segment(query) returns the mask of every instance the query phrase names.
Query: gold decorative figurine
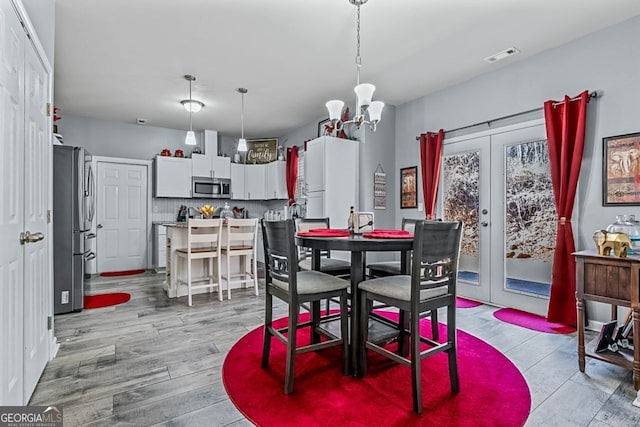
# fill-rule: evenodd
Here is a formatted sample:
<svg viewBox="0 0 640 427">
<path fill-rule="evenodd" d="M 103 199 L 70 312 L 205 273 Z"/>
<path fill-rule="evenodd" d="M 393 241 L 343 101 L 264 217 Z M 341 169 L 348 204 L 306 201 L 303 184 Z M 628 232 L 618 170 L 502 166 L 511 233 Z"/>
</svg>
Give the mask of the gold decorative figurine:
<svg viewBox="0 0 640 427">
<path fill-rule="evenodd" d="M 615 257 L 626 258 L 627 252 L 631 247 L 631 243 L 628 235 L 624 233 L 608 232 L 604 230 L 596 230 L 593 235 L 593 239 L 596 245 L 597 251 L 599 255 L 609 256 L 613 248 Z"/>
</svg>

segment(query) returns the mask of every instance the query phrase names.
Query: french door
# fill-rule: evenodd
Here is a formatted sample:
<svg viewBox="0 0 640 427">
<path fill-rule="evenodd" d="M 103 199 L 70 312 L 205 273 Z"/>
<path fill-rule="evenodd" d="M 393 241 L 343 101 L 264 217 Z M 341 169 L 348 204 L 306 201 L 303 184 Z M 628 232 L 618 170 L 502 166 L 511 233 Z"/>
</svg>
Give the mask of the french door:
<svg viewBox="0 0 640 427">
<path fill-rule="evenodd" d="M 503 306 L 515 308 L 546 316 L 550 290 L 552 261 L 555 242 L 556 220 L 544 124 L 539 120 L 444 141 L 439 204 L 440 216 L 447 220 L 462 220 L 465 226 L 461 251 L 458 287 L 459 295 Z"/>
</svg>

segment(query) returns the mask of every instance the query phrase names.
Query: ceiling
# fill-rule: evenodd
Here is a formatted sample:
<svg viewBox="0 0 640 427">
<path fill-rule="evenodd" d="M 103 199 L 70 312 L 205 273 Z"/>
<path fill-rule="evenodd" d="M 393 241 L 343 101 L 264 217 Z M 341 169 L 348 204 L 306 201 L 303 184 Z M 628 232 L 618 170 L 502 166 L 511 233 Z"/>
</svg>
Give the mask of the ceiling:
<svg viewBox="0 0 640 427">
<path fill-rule="evenodd" d="M 245 86 L 245 136 L 249 138 L 282 136 L 295 129 L 328 116 L 324 104 L 329 99 L 341 99 L 350 104 L 354 103 L 356 7 L 343 0 L 56 0 L 55 103 L 62 118 L 68 114 L 132 123 L 138 118 L 146 119 L 146 125 L 187 130 L 190 116 L 179 103 L 189 95 L 185 74 L 194 74 L 193 97 L 207 106 L 192 117 L 194 130 L 214 129 L 225 135 L 240 135 L 241 96 L 235 89 Z M 640 0 L 549 0 L 371 0 L 361 7 L 361 81 L 377 85 L 374 99 L 398 105 L 512 63 L 640 14 Z M 490 65 L 483 58 L 515 45 L 521 53 Z"/>
</svg>

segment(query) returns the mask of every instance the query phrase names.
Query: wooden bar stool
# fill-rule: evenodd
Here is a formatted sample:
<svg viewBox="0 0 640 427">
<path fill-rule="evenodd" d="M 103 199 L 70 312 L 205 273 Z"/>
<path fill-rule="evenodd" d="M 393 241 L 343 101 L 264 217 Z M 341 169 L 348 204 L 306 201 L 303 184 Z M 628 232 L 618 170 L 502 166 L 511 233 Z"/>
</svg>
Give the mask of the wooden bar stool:
<svg viewBox="0 0 640 427">
<path fill-rule="evenodd" d="M 226 282 L 228 299 L 231 299 L 231 283 L 241 283 L 245 288 L 247 283 L 253 283 L 255 288 L 255 295 L 258 296 L 257 252 L 257 229 L 258 219 L 237 219 L 227 218 L 227 224 L 222 226 L 226 232 L 226 244 L 223 244 L 221 250 L 221 256 L 226 259 L 226 274 L 222 275 Z M 240 257 L 240 269 L 238 273 L 231 273 L 231 257 Z"/>
<path fill-rule="evenodd" d="M 222 221 L 219 219 L 189 219 L 187 225 L 188 230 L 187 239 L 187 248 L 176 248 L 176 255 L 180 258 L 186 261 L 188 296 L 188 305 L 192 307 L 192 290 L 206 288 L 210 288 L 211 293 L 214 287 L 218 287 L 218 296 L 220 301 L 222 301 L 221 281 L 220 270 L 220 243 L 221 227 Z M 200 260 L 209 259 L 206 277 L 192 278 L 192 260 Z M 209 283 L 198 285 L 193 285 L 193 282 L 202 281 L 205 280 Z M 217 268 L 214 270 L 213 259 L 217 259 Z M 216 282 L 212 281 L 216 270 Z"/>
</svg>

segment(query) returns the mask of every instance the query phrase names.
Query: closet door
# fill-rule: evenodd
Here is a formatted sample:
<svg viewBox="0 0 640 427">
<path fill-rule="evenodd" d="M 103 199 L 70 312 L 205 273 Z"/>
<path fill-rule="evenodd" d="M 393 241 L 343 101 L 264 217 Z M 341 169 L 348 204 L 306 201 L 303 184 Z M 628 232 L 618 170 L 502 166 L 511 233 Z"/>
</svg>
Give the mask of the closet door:
<svg viewBox="0 0 640 427">
<path fill-rule="evenodd" d="M 0 199 L 0 406 L 12 405 L 19 406 L 27 404 L 49 358 L 50 333 L 48 326 L 48 316 L 52 315 L 51 295 L 52 291 L 50 233 L 51 228 L 47 214 L 50 204 L 51 150 L 51 123 L 47 113 L 50 78 L 48 67 L 41 61 L 36 49 L 28 37 L 18 17 L 23 11 L 16 12 L 10 0 L 0 0 L 0 191 L 2 195 Z M 30 26 L 25 19 L 25 29 Z"/>
<path fill-rule="evenodd" d="M 52 147 L 49 131 L 50 127 L 47 110 L 49 75 L 31 43 L 25 43 L 25 95 L 24 99 L 25 109 L 24 196 L 24 230 L 28 230 L 32 235 L 40 233 L 43 239 L 24 244 L 24 400 L 28 401 L 48 360 L 48 338 L 49 334 L 47 320 L 51 307 L 51 289 L 49 240 L 54 238 L 48 226 L 47 216 Z"/>
<path fill-rule="evenodd" d="M 23 300 L 24 280 L 23 276 L 24 248 L 20 243 L 20 234 L 24 229 L 24 208 L 23 199 L 24 189 L 23 160 L 24 156 L 23 131 L 24 127 L 23 76 L 25 35 L 9 0 L 0 0 L 0 190 L 2 195 L 0 199 L 0 368 L 0 405 L 23 405 L 23 330 L 24 320 Z"/>
</svg>

